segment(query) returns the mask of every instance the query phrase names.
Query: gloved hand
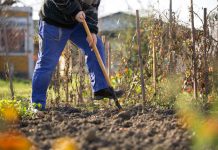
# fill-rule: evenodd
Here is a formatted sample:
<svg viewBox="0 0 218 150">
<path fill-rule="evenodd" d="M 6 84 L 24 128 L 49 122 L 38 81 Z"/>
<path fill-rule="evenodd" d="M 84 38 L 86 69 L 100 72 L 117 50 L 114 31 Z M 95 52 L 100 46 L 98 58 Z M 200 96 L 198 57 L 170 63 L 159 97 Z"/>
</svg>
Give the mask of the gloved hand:
<svg viewBox="0 0 218 150">
<path fill-rule="evenodd" d="M 79 22 L 82 23 L 86 17 L 85 13 L 83 12 L 85 11 L 81 11 L 76 15 L 75 19 Z"/>
</svg>

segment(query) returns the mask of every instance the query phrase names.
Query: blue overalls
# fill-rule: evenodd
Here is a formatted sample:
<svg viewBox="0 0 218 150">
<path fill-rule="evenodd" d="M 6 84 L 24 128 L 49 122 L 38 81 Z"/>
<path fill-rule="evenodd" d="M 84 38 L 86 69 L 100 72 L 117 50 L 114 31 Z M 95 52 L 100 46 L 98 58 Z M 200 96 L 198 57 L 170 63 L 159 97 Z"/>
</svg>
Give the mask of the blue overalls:
<svg viewBox="0 0 218 150">
<path fill-rule="evenodd" d="M 48 87 L 52 77 L 52 73 L 53 73 L 58 62 L 62 52 L 68 40 L 70 40 L 82 50 L 86 56 L 86 62 L 88 69 L 93 90 L 94 93 L 100 90 L 108 87 L 108 86 L 97 60 L 95 54 L 91 49 L 86 39 L 86 33 L 81 23 L 71 29 L 62 28 L 51 25 L 43 21 L 39 21 L 39 38 L 40 36 L 38 59 L 35 68 L 32 80 L 32 103 L 41 104 L 43 109 L 45 109 L 46 103 L 46 95 Z M 100 54 L 104 63 L 105 63 L 105 55 L 103 43 L 99 37 L 97 37 L 97 46 Z"/>
</svg>

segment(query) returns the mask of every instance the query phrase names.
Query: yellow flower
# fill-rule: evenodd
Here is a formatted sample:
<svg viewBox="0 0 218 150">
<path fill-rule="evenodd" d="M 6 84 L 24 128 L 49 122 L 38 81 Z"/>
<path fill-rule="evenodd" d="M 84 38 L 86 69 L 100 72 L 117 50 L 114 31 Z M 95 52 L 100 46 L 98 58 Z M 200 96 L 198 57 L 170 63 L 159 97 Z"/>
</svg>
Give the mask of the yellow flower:
<svg viewBox="0 0 218 150">
<path fill-rule="evenodd" d="M 3 117 L 6 121 L 10 122 L 14 122 L 18 121 L 18 114 L 16 109 L 12 107 L 5 107 L 2 112 Z"/>
<path fill-rule="evenodd" d="M 79 148 L 75 140 L 71 138 L 67 137 L 62 137 L 64 138 L 60 138 L 54 141 L 54 144 L 52 146 L 53 150 L 79 150 Z"/>
</svg>

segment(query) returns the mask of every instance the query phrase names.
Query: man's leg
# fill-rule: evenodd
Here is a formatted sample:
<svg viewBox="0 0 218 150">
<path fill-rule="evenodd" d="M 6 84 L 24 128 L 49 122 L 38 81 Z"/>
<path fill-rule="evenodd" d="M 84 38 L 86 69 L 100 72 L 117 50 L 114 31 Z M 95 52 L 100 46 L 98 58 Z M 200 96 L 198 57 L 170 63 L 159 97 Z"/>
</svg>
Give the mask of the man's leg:
<svg viewBox="0 0 218 150">
<path fill-rule="evenodd" d="M 32 103 L 40 104 L 42 105 L 42 109 L 45 109 L 46 101 L 46 94 L 49 84 L 51 80 L 52 74 L 59 60 L 59 58 L 63 50 L 70 35 L 70 30 L 66 31 L 65 29 L 59 28 L 48 24 L 43 21 L 40 21 L 39 27 L 39 31 L 40 43 L 39 41 L 40 46 L 39 50 L 38 59 L 35 68 L 32 81 Z"/>
<path fill-rule="evenodd" d="M 86 63 L 88 67 L 89 75 L 90 73 L 91 84 L 94 92 L 96 92 L 103 89 L 108 88 L 108 86 L 104 76 L 101 70 L 100 66 L 94 53 L 89 46 L 87 41 L 86 40 L 86 33 L 82 25 L 80 24 L 77 26 L 76 26 L 71 34 L 70 40 L 80 48 L 82 49 L 86 56 Z M 100 38 L 98 36 L 97 46 L 102 59 L 105 65 L 105 53 L 103 44 Z"/>
</svg>

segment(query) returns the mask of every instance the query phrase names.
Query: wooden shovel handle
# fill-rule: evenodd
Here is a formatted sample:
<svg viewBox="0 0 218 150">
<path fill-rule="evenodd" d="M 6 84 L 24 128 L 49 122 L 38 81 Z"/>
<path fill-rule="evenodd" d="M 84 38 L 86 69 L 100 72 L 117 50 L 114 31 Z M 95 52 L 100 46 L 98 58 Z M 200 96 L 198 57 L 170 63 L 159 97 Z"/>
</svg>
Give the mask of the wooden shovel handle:
<svg viewBox="0 0 218 150">
<path fill-rule="evenodd" d="M 104 64 L 100 55 L 97 47 L 95 43 L 94 45 L 93 43 L 92 48 L 96 56 L 98 62 L 105 78 L 109 87 L 112 87 L 112 85 L 110 81 L 110 79 L 106 71 L 105 65 Z M 89 39 L 92 39 L 93 38 L 89 28 L 85 19 L 84 20 L 82 23 Z"/>
</svg>

